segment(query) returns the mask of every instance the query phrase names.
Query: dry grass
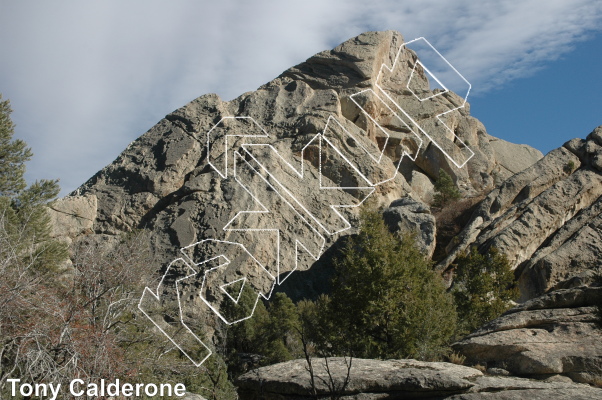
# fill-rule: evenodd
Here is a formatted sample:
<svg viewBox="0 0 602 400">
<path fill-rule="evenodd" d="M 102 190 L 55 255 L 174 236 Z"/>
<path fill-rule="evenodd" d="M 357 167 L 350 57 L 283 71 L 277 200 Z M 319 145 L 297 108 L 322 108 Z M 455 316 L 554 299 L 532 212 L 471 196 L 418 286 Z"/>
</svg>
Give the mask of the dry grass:
<svg viewBox="0 0 602 400">
<path fill-rule="evenodd" d="M 436 261 L 441 261 L 446 255 L 445 248 L 455 236 L 459 234 L 464 227 L 469 221 L 472 214 L 479 202 L 483 200 L 486 196 L 482 195 L 481 196 L 466 198 L 454 201 L 439 209 L 434 209 L 434 215 L 436 219 L 437 234 L 436 241 L 436 248 L 432 258 Z"/>
<path fill-rule="evenodd" d="M 448 358 L 448 362 L 459 365 L 464 365 L 466 358 L 465 356 L 461 354 L 456 352 L 452 352 L 447 358 Z"/>
</svg>

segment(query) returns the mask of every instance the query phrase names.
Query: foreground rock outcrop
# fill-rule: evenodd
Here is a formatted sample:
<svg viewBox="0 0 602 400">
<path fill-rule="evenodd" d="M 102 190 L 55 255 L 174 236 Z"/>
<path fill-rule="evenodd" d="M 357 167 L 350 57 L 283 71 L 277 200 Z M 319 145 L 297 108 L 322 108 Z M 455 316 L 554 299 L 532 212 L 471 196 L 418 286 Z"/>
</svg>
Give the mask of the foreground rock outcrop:
<svg viewBox="0 0 602 400">
<path fill-rule="evenodd" d="M 577 382 L 583 382 L 602 387 L 602 321 L 599 307 L 602 303 L 602 287 L 583 287 L 558 290 L 526 302 L 512 309 L 455 344 L 454 349 L 467 357 L 468 362 L 506 370 L 515 375 L 543 379 L 560 375 L 566 376 Z"/>
<path fill-rule="evenodd" d="M 380 361 L 376 360 L 335 358 L 321 359 L 311 359 L 314 375 L 314 385 L 305 360 L 296 360 L 261 368 L 247 373 L 238 378 L 236 382 L 241 400 L 328 399 L 335 397 L 341 399 L 373 400 L 380 399 L 526 399 L 589 399 L 602 398 L 602 389 L 596 389 L 586 385 L 569 382 L 543 382 L 513 377 L 487 376 L 477 369 L 448 363 L 436 362 L 422 362 L 414 360 L 394 360 Z"/>
</svg>

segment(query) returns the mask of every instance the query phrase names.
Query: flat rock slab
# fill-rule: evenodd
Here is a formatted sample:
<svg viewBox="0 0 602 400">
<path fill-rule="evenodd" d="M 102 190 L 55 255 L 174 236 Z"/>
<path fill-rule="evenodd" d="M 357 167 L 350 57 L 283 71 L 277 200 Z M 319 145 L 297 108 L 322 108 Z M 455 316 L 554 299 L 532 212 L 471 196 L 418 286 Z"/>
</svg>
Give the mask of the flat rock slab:
<svg viewBox="0 0 602 400">
<path fill-rule="evenodd" d="M 602 386 L 602 331 L 599 326 L 599 318 L 596 305 L 602 300 L 602 287 L 583 287 L 571 289 L 564 289 L 555 291 L 520 305 L 453 345 L 454 349 L 466 356 L 469 362 L 502 367 L 514 375 L 540 377 L 562 374 L 575 381 Z"/>
<path fill-rule="evenodd" d="M 538 399 L 595 399 L 602 398 L 602 389 L 594 388 L 588 385 L 568 382 L 540 381 L 514 377 L 502 377 L 484 376 L 477 379 L 474 386 L 470 389 L 470 393 L 449 397 L 449 399 L 525 399 L 533 400 Z"/>
<path fill-rule="evenodd" d="M 312 389 L 311 378 L 305 360 L 296 360 L 263 367 L 247 373 L 238 378 L 236 382 L 240 400 L 331 399 L 333 395 L 342 400 L 417 399 L 452 399 L 456 400 L 489 399 L 602 399 L 602 390 L 585 384 L 575 383 L 566 378 L 557 376 L 545 381 L 506 376 L 485 376 L 478 369 L 448 363 L 436 362 L 424 362 L 413 360 L 387 360 L 353 359 L 349 370 L 349 359 L 339 358 L 320 359 L 316 358 L 311 360 L 314 372 L 315 393 Z"/>
<path fill-rule="evenodd" d="M 347 376 L 347 367 L 350 360 L 341 358 L 330 358 L 326 360 L 317 358 L 312 360 L 316 395 L 321 396 L 329 396 L 334 385 L 336 393 L 345 396 L 355 396 L 350 398 L 374 399 L 387 397 L 394 393 L 401 395 L 406 399 L 417 398 L 428 398 L 434 396 L 446 396 L 456 393 L 463 393 L 475 385 L 470 379 L 482 376 L 481 372 L 473 368 L 448 363 L 424 362 L 413 360 L 390 360 L 384 361 L 365 359 L 352 359 L 348 384 L 343 388 L 344 381 Z M 306 360 L 295 360 L 257 369 L 243 375 L 237 379 L 236 384 L 239 388 L 240 399 L 259 399 L 310 398 L 312 391 L 311 379 Z"/>
<path fill-rule="evenodd" d="M 511 390 L 496 392 L 471 393 L 458 395 L 446 398 L 452 400 L 539 400 L 585 400 L 602 399 L 602 390 L 585 387 L 583 388 L 549 389 L 531 389 Z"/>
</svg>

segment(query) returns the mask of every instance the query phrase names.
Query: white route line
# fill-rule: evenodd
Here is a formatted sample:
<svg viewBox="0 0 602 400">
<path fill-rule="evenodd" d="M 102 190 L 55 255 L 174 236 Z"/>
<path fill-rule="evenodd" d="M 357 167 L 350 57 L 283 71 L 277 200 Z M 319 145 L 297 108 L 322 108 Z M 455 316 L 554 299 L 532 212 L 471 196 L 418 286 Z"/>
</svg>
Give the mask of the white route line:
<svg viewBox="0 0 602 400">
<path fill-rule="evenodd" d="M 246 282 L 247 277 L 244 277 L 226 284 L 220 286 L 219 288 L 236 304 L 238 304 L 238 300 L 239 301 L 243 291 L 244 285 Z M 225 288 L 234 284 L 241 281 L 243 281 L 242 285 L 236 298 L 236 299 L 229 293 L 227 292 Z"/>
<path fill-rule="evenodd" d="M 424 142 L 404 120 L 372 89 L 367 89 L 350 96 L 351 99 L 385 136 L 385 143 L 378 157 L 374 157 L 366 147 L 333 116 L 329 116 L 324 130 L 313 137 L 302 149 L 300 170 L 296 168 L 287 160 L 270 144 L 255 144 L 243 143 L 240 148 L 274 181 L 273 185 L 237 151 L 233 151 L 234 162 L 233 175 L 238 184 L 249 194 L 262 210 L 240 211 L 223 227 L 223 231 L 260 231 L 277 233 L 276 254 L 277 281 L 279 285 L 297 269 L 299 245 L 316 261 L 323 252 L 326 240 L 303 216 L 287 198 L 287 196 L 330 236 L 351 229 L 351 224 L 338 209 L 359 207 L 375 191 L 375 187 L 395 178 L 402 160 L 406 155 L 414 162 Z M 199 295 L 205 304 L 224 322 L 229 325 L 248 319 L 253 315 L 260 295 L 268 301 L 276 284 L 272 284 L 270 291 L 266 294 L 259 292 L 250 315 L 235 321 L 227 321 L 211 303 L 202 296 L 207 282 L 207 274 L 228 266 L 232 262 L 226 255 L 222 254 L 197 263 L 184 251 L 205 242 L 212 242 L 238 246 L 276 282 L 276 278 L 241 243 L 210 239 L 205 239 L 180 249 L 189 262 L 180 257 L 170 263 L 155 292 L 146 287 L 137 306 L 169 340 L 198 367 L 212 354 L 211 349 L 197 337 L 184 321 L 180 285 L 182 281 L 198 277 L 198 273 L 191 265 L 199 266 L 222 257 L 226 261 L 205 271 Z M 267 147 L 279 158 L 303 181 L 306 177 L 304 169 L 304 152 L 317 139 L 319 143 L 319 188 L 327 190 L 366 190 L 370 192 L 356 205 L 328 205 L 345 223 L 345 228 L 333 232 L 329 231 L 315 214 L 310 212 L 305 205 L 256 158 L 252 150 L 256 146 Z M 280 250 L 281 230 L 274 228 L 258 228 L 238 229 L 229 227 L 233 221 L 245 214 L 267 214 L 272 213 L 237 176 L 238 161 L 242 163 L 266 183 L 321 240 L 320 250 L 315 255 L 301 242 L 295 239 L 295 267 L 280 281 Z M 371 182 L 327 136 L 328 130 L 335 124 L 361 148 L 376 164 L 380 166 L 391 135 L 356 101 L 355 97 L 370 91 L 383 105 L 413 133 L 419 143 L 414 156 L 404 149 L 392 177 L 378 182 Z M 160 302 L 160 289 L 171 267 L 175 262 L 183 262 L 191 273 L 175 281 L 181 324 L 193 338 L 207 350 L 208 354 L 200 362 L 195 359 L 151 318 L 143 308 L 142 304 L 147 294 L 152 296 L 156 302 Z M 252 137 L 269 138 L 268 132 L 250 116 L 225 116 L 207 132 L 206 144 L 208 164 L 224 179 L 228 177 L 229 137 Z M 383 62 L 374 85 L 432 142 L 460 169 L 474 156 L 474 151 L 462 143 L 472 154 L 460 165 L 444 150 L 380 85 L 385 68 L 390 74 L 394 71 L 404 48 L 415 41 L 424 40 L 468 86 L 468 90 L 461 106 L 449 110 L 435 116 L 447 129 L 451 130 L 440 117 L 465 106 L 471 88 L 470 84 L 425 38 L 421 37 L 400 45 L 391 69 Z M 367 185 L 347 187 L 337 186 L 324 186 L 322 179 L 322 148 L 325 144 L 331 147 Z M 406 86 L 418 100 L 424 101 L 449 91 L 445 85 L 418 60 L 413 68 Z M 212 162 L 211 152 L 214 142 L 215 130 L 223 123 L 232 119 L 246 120 L 258 127 L 260 134 L 233 133 L 224 135 L 224 166 L 223 170 Z M 421 100 L 409 86 L 418 63 L 445 90 Z M 243 277 L 217 287 L 237 305 L 247 282 L 247 277 Z M 228 286 L 242 281 L 241 288 L 236 299 L 224 289 Z M 454 138 L 459 140 L 453 131 Z"/>
<path fill-rule="evenodd" d="M 176 283 L 176 289 L 177 289 L 178 283 L 183 279 L 196 275 L 196 271 L 187 263 L 181 258 L 179 258 L 172 261 L 169 265 L 166 271 L 158 285 L 156 290 L 156 294 L 148 287 L 146 286 L 138 304 L 138 308 L 159 330 L 164 335 L 196 366 L 198 367 L 204 363 L 209 358 L 213 352 L 185 323 L 182 317 L 183 314 L 180 299 L 180 295 L 179 290 L 177 290 L 178 302 L 178 308 L 180 316 L 180 322 L 184 327 L 192 336 L 195 340 L 207 350 L 208 354 L 200 361 L 195 360 L 182 346 L 167 333 L 163 329 L 154 319 L 150 317 L 142 306 L 144 299 L 147 294 L 153 297 L 158 303 L 161 300 L 159 295 L 161 286 L 171 267 L 175 263 L 179 261 L 183 262 L 193 273 L 177 280 Z"/>
<path fill-rule="evenodd" d="M 453 131 L 445 123 L 441 118 L 444 115 L 464 107 L 467 101 L 467 98 L 471 89 L 471 84 L 446 60 L 423 36 L 402 44 L 397 53 L 394 61 L 390 69 L 384 62 L 382 65 L 374 85 L 416 126 L 417 128 L 435 144 L 450 161 L 458 168 L 462 168 L 475 154 L 466 144 L 457 137 Z M 463 163 L 459 164 L 445 151 L 439 143 L 435 140 L 400 106 L 380 85 L 384 69 L 392 73 L 395 69 L 404 48 L 408 45 L 419 40 L 424 40 L 430 48 L 434 50 L 437 54 L 468 86 L 467 92 L 463 99 L 462 105 L 459 106 L 437 115 L 436 118 L 453 134 L 454 138 L 458 139 L 471 154 Z M 420 61 L 417 61 L 408 80 L 406 87 L 421 102 L 436 96 L 441 95 L 449 91 Z M 421 99 L 413 92 L 409 86 L 411 81 L 411 77 L 416 67 L 416 64 L 419 64 L 446 90 L 429 97 L 425 99 Z"/>
<path fill-rule="evenodd" d="M 245 229 L 229 228 L 230 224 L 241 215 L 254 213 L 267 214 L 272 213 L 247 187 L 237 176 L 237 171 L 238 167 L 235 161 L 234 168 L 234 178 L 239 184 L 255 201 L 264 211 L 239 211 L 223 228 L 224 231 L 256 231 L 277 232 L 277 277 L 279 286 L 294 271 L 298 268 L 298 258 L 295 256 L 295 266 L 281 281 L 280 277 L 280 242 L 281 234 L 279 229 L 270 229 L 266 228 L 260 229 Z M 295 241 L 295 255 L 298 255 L 298 246 L 301 246 L 313 259 L 317 261 L 323 251 L 326 241 L 326 239 L 316 230 L 310 224 L 295 208 L 275 187 L 252 166 L 248 163 L 241 154 L 235 151 L 235 156 L 250 169 L 284 201 L 293 211 L 321 240 L 320 249 L 317 254 L 313 254 L 305 245 L 298 240 Z M 264 167 L 245 149 L 245 152 L 251 156 L 260 166 Z"/>
<path fill-rule="evenodd" d="M 251 116 L 225 116 L 207 132 L 207 154 L 208 164 L 224 179 L 228 177 L 228 152 L 229 154 L 228 141 L 228 137 L 260 137 L 267 138 L 269 136 L 262 126 L 257 123 Z M 224 145 L 225 151 L 223 152 L 224 156 L 224 172 L 221 171 L 220 168 L 213 164 L 210 157 L 213 142 L 212 137 L 212 133 L 223 121 L 231 119 L 251 120 L 264 134 L 257 134 L 259 135 L 239 133 L 229 135 L 225 135 L 224 140 L 225 144 Z"/>
<path fill-rule="evenodd" d="M 349 221 L 338 211 L 338 208 L 351 208 L 360 206 L 375 190 L 369 179 L 364 176 L 349 160 L 346 156 L 339 151 L 324 135 L 330 123 L 334 122 L 347 132 L 334 117 L 330 116 L 324 129 L 323 133 L 315 135 L 303 148 L 301 152 L 301 167 L 299 171 L 294 166 L 281 156 L 279 152 L 271 145 L 267 144 L 243 144 L 241 147 L 245 150 L 246 154 L 254 160 L 278 185 L 280 189 L 293 199 L 293 201 L 323 229 L 329 235 L 333 235 L 342 232 L 351 228 Z M 303 202 L 298 199 L 290 190 L 275 177 L 273 173 L 258 160 L 249 149 L 256 146 L 261 146 L 270 148 L 276 156 L 280 158 L 300 179 L 305 179 L 304 160 L 304 152 L 317 138 L 319 141 L 319 169 L 318 180 L 320 189 L 339 190 L 351 189 L 356 190 L 369 190 L 370 192 L 361 202 L 355 205 L 329 205 L 330 208 L 339 216 L 346 226 L 342 229 L 332 232 L 328 230 L 314 213 L 310 212 Z M 334 186 L 324 186 L 322 179 L 322 140 L 326 141 L 347 163 L 351 168 L 365 180 L 368 186 L 352 186 L 348 187 Z"/>
<path fill-rule="evenodd" d="M 270 298 L 275 285 L 273 283 L 268 294 L 266 295 L 260 292 L 258 293 L 252 310 L 249 316 L 233 321 L 229 321 L 202 295 L 203 291 L 206 287 L 207 279 L 207 275 L 212 272 L 224 268 L 232 262 L 226 256 L 221 254 L 217 256 L 194 264 L 193 260 L 194 265 L 199 266 L 220 257 L 226 258 L 226 262 L 210 269 L 206 270 L 203 275 L 203 279 L 199 295 L 201 299 L 215 314 L 219 316 L 222 321 L 228 325 L 240 322 L 249 318 L 253 315 L 260 296 L 267 300 Z M 238 246 L 258 265 L 275 281 L 275 277 L 249 252 L 243 244 L 235 242 L 212 239 L 205 239 L 180 249 L 184 255 L 192 261 L 185 252 L 185 250 L 210 241 L 218 243 L 223 243 Z M 196 272 L 194 275 L 190 275 L 177 281 L 178 282 L 182 280 L 196 276 Z M 225 292 L 223 289 L 224 284 L 218 287 Z M 241 288 L 241 294 L 244 288 L 244 284 Z M 241 281 L 239 279 L 230 283 Z M 231 296 L 226 292 L 227 296 L 231 298 Z M 178 296 L 178 302 L 180 302 L 180 298 Z"/>
</svg>

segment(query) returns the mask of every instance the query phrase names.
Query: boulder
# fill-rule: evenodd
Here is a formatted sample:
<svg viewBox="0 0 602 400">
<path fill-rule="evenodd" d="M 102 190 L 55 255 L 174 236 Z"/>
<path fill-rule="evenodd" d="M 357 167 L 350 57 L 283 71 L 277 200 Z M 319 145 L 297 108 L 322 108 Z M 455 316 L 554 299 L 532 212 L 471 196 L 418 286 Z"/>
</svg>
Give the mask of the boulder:
<svg viewBox="0 0 602 400">
<path fill-rule="evenodd" d="M 506 255 L 519 280 L 522 301 L 536 297 L 551 289 L 567 285 L 576 277 L 588 275 L 588 271 L 598 267 L 602 252 L 602 170 L 596 168 L 596 162 L 602 151 L 596 140 L 602 128 L 597 128 L 586 140 L 576 139 L 569 141 L 562 147 L 548 153 L 545 157 L 506 180 L 480 203 L 463 230 L 447 249 L 447 257 L 437 266 L 442 271 L 451 266 L 458 255 L 474 245 L 483 253 L 493 246 Z"/>
<path fill-rule="evenodd" d="M 256 369 L 241 376 L 236 380 L 240 400 L 273 400 L 296 399 L 301 400 L 338 398 L 348 400 L 407 399 L 430 399 L 434 400 L 451 399 L 511 399 L 587 399 L 602 398 L 602 389 L 594 388 L 588 385 L 572 382 L 548 380 L 544 381 L 505 376 L 486 376 L 480 371 L 474 368 L 449 363 L 435 362 L 424 362 L 413 360 L 378 360 L 333 358 L 323 359 L 313 358 L 312 365 L 314 380 L 313 386 L 307 362 L 303 360 L 296 360 Z"/>
<path fill-rule="evenodd" d="M 431 214 L 429 206 L 408 196 L 392 202 L 388 208 L 383 211 L 383 217 L 390 230 L 394 232 L 399 231 L 416 235 L 416 244 L 425 255 L 431 257 L 435 249 L 436 231 L 436 224 L 435 217 Z"/>
<path fill-rule="evenodd" d="M 354 359 L 333 358 L 323 359 L 316 358 L 311 360 L 314 373 L 314 386 L 312 387 L 310 374 L 305 360 L 296 360 L 257 369 L 241 376 L 235 381 L 241 400 L 263 399 L 267 400 L 288 398 L 311 399 L 314 388 L 318 398 L 325 398 L 334 391 L 338 395 L 350 399 L 402 398 L 406 399 L 440 397 L 468 391 L 474 384 L 471 380 L 483 374 L 476 369 L 448 363 L 431 363 L 412 360 L 390 360 L 384 361 L 352 358 Z"/>
<path fill-rule="evenodd" d="M 403 174 L 411 188 L 413 194 L 427 204 L 431 204 L 434 199 L 435 190 L 434 188 L 434 184 L 429 177 L 425 174 L 415 169 L 413 162 L 411 165 L 412 168 L 409 173 L 409 177 Z"/>
<path fill-rule="evenodd" d="M 584 384 L 578 384 L 570 382 L 538 381 L 513 377 L 500 377 L 484 376 L 476 379 L 474 387 L 467 393 L 455 395 L 445 398 L 451 400 L 522 400 L 526 399 L 533 400 L 583 400 L 600 398 L 602 395 L 602 389 L 598 389 Z"/>
<path fill-rule="evenodd" d="M 602 287 L 582 287 L 578 288 L 557 290 L 519 305 L 453 345 L 454 350 L 466 356 L 467 362 L 505 369 L 514 375 L 543 379 L 558 375 L 566 376 L 577 382 L 582 382 L 602 387 L 602 334 L 599 307 L 602 303 Z"/>
</svg>

